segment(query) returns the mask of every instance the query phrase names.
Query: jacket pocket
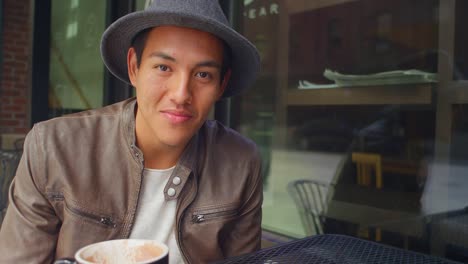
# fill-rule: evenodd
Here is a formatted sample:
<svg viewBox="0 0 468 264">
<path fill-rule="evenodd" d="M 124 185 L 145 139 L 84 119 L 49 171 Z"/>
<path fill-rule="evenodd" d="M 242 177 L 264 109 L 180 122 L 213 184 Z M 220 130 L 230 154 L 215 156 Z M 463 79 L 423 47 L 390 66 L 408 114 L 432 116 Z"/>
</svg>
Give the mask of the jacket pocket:
<svg viewBox="0 0 468 264">
<path fill-rule="evenodd" d="M 48 197 L 58 201 L 63 201 L 65 209 L 71 214 L 74 215 L 80 219 L 84 219 L 86 221 L 91 222 L 99 226 L 107 228 L 117 228 L 117 225 L 115 221 L 112 217 L 89 212 L 89 211 L 74 205 L 65 199 L 62 194 L 54 194 L 53 197 Z"/>
<path fill-rule="evenodd" d="M 211 221 L 234 217 L 238 215 L 239 211 L 237 204 L 231 204 L 227 205 L 198 208 L 193 210 L 192 217 L 191 219 L 193 224 L 199 224 Z"/>
</svg>

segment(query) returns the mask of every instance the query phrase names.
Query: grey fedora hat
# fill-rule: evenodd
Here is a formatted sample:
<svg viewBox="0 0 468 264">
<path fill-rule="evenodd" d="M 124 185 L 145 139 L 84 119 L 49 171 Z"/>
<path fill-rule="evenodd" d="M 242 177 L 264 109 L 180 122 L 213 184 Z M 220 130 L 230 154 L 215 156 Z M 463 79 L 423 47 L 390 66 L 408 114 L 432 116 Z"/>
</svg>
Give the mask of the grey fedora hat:
<svg viewBox="0 0 468 264">
<path fill-rule="evenodd" d="M 217 0 L 154 0 L 150 6 L 143 11 L 134 12 L 120 18 L 110 25 L 103 34 L 101 42 L 101 54 L 104 62 L 108 69 L 117 77 L 127 83 L 130 83 L 127 70 L 127 53 L 133 39 L 138 33 L 145 29 L 165 25 L 170 25 L 191 28 L 211 33 L 224 41 L 231 48 L 232 58 L 231 68 L 232 72 L 230 80 L 223 95 L 224 98 L 238 94 L 244 89 L 252 85 L 260 68 L 260 60 L 258 52 L 254 45 L 231 27 L 222 10 Z"/>
</svg>

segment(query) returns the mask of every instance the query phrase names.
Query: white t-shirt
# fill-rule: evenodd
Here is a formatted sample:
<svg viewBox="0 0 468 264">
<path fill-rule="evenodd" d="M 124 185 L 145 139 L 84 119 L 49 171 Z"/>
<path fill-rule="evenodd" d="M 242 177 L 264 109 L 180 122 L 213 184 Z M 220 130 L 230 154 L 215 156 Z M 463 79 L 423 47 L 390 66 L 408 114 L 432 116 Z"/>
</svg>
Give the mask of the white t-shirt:
<svg viewBox="0 0 468 264">
<path fill-rule="evenodd" d="M 172 264 L 184 263 L 184 262 L 177 244 L 175 235 L 176 219 L 176 207 L 177 199 L 166 201 L 164 197 L 164 189 L 175 167 L 172 168 L 163 170 L 144 169 L 142 186 L 136 215 L 134 225 L 131 231 L 130 238 L 145 239 L 150 239 L 159 241 L 166 244 L 169 248 L 169 262 Z"/>
</svg>

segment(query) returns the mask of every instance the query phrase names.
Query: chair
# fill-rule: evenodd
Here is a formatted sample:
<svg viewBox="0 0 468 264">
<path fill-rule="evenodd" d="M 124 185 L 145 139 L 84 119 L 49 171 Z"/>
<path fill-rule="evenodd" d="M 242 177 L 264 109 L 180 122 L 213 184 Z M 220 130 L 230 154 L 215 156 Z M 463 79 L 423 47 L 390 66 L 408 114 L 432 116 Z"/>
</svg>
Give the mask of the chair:
<svg viewBox="0 0 468 264">
<path fill-rule="evenodd" d="M 8 190 L 12 180 L 14 178 L 22 153 L 22 149 L 17 149 L 15 150 L 0 150 L 0 227 L 3 220 L 4 213 L 8 204 Z"/>
<path fill-rule="evenodd" d="M 383 185 L 382 174 L 382 162 L 381 155 L 372 153 L 352 152 L 352 162 L 356 163 L 357 171 L 357 183 L 360 185 L 371 186 L 371 176 L 373 171 L 375 176 L 376 180 L 375 179 L 377 189 L 381 189 Z"/>
<path fill-rule="evenodd" d="M 313 180 L 302 179 L 300 180 L 296 180 L 288 184 L 288 192 L 293 199 L 299 212 L 303 226 L 304 226 L 307 235 L 323 234 L 323 226 L 327 207 L 328 199 L 332 185 Z"/>
</svg>

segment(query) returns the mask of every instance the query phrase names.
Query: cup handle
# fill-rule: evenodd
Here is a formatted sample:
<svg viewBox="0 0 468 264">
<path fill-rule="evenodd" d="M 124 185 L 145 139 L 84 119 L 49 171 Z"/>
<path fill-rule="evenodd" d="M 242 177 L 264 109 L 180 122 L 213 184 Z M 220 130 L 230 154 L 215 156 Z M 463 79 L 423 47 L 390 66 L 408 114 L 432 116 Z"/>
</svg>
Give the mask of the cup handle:
<svg viewBox="0 0 468 264">
<path fill-rule="evenodd" d="M 72 258 L 61 258 L 63 259 L 58 259 L 52 264 L 77 264 L 76 260 Z"/>
</svg>

